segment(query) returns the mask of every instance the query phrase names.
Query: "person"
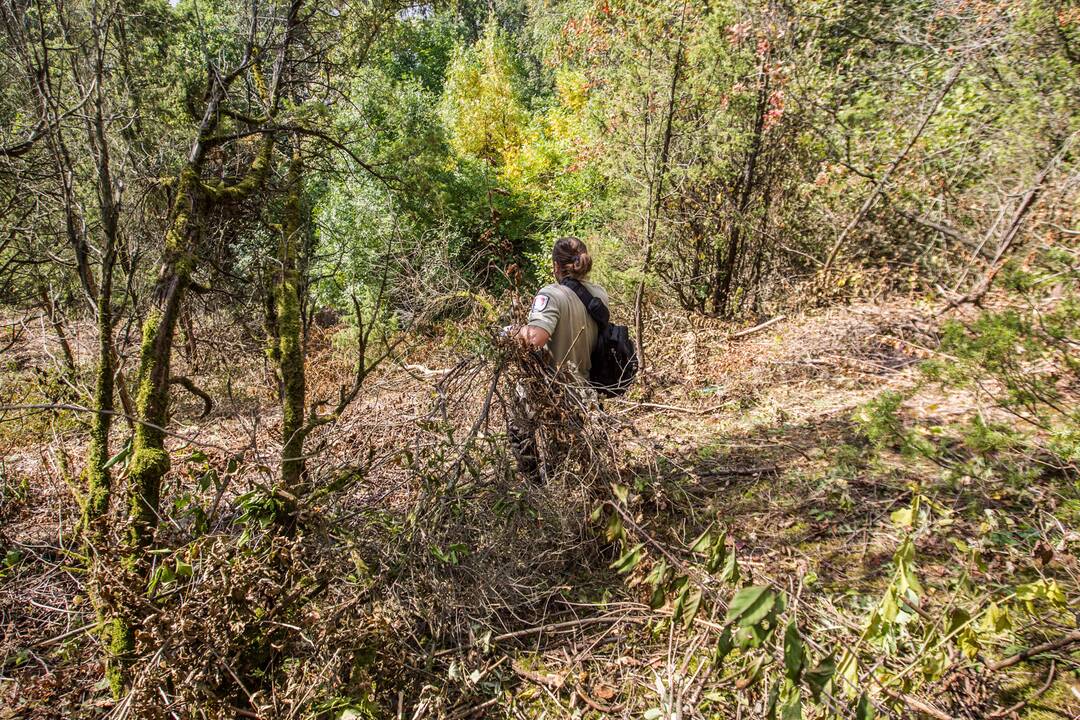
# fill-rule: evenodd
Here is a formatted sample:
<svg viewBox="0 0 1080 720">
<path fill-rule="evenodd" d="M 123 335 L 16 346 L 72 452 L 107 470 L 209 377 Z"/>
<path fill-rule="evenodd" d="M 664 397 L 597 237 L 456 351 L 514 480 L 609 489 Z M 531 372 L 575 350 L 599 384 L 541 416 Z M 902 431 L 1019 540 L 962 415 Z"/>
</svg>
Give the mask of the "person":
<svg viewBox="0 0 1080 720">
<path fill-rule="evenodd" d="M 595 405 L 595 395 L 588 383 L 592 351 L 596 343 L 599 330 L 576 293 L 561 282 L 567 278 L 574 278 L 607 307 L 610 301 L 603 287 L 587 280 L 593 261 L 584 242 L 575 237 L 563 237 L 556 241 L 552 250 L 552 271 L 556 281 L 541 288 L 534 297 L 526 323 L 518 330 L 517 339 L 527 350 L 546 351 L 545 358 L 556 373 L 562 370 L 577 381 L 573 390 L 588 405 Z M 508 434 L 519 472 L 531 481 L 540 482 L 543 478 L 536 439 L 535 414 L 524 387 L 520 384 L 515 389 L 515 400 Z"/>
<path fill-rule="evenodd" d="M 518 335 L 520 342 L 528 348 L 540 350 L 546 346 L 550 353 L 552 366 L 557 370 L 566 369 L 584 385 L 588 383 L 592 351 L 597 342 L 598 327 L 590 317 L 584 305 L 574 291 L 560 282 L 565 278 L 572 278 L 578 281 L 595 297 L 601 300 L 605 306 L 609 305 L 608 293 L 600 286 L 587 280 L 593 261 L 584 242 L 575 237 L 562 237 L 555 242 L 552 252 L 552 270 L 556 282 L 542 287 L 533 299 L 526 325 L 522 326 Z"/>
</svg>

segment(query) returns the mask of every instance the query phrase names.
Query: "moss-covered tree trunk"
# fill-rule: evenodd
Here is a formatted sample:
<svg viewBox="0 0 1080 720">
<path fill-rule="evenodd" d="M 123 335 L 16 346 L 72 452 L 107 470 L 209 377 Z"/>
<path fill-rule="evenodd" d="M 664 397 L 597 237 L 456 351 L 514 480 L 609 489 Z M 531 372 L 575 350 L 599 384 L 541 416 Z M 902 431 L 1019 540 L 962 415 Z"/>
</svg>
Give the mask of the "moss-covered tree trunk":
<svg viewBox="0 0 1080 720">
<path fill-rule="evenodd" d="M 137 379 L 136 409 L 138 421 L 134 436 L 128 486 L 130 507 L 129 545 L 133 548 L 145 546 L 152 541 L 157 522 L 161 481 L 171 465 L 165 447 L 165 427 L 168 421 L 172 350 L 183 302 L 190 287 L 198 250 L 201 244 L 208 209 L 221 202 L 242 200 L 260 187 L 267 176 L 274 143 L 272 133 L 267 133 L 248 172 L 241 181 L 233 185 L 208 185 L 199 178 L 200 155 L 181 172 L 171 211 L 171 220 L 166 234 L 164 260 L 155 289 L 155 304 L 144 321 Z"/>
<path fill-rule="evenodd" d="M 144 319 L 137 382 L 136 411 L 138 420 L 135 428 L 128 479 L 129 526 L 124 570 L 137 576 L 142 560 L 140 549 L 151 543 L 157 522 L 161 483 L 171 464 L 164 443 L 168 411 L 168 395 L 172 344 L 181 304 L 189 284 L 202 220 L 199 178 L 194 168 L 188 166 L 181 172 L 165 242 L 165 256 L 155 291 L 155 305 Z M 119 608 L 109 620 L 105 632 L 108 648 L 107 678 L 114 696 L 120 696 L 126 684 L 126 667 L 135 651 L 133 619 Z"/>
<path fill-rule="evenodd" d="M 169 383 L 173 342 L 182 302 L 189 286 L 203 224 L 202 210 L 205 205 L 200 181 L 195 168 L 188 166 L 181 173 L 172 209 L 170 226 L 166 234 L 164 260 L 155 290 L 155 304 L 144 320 L 136 386 L 136 409 L 138 420 L 134 435 L 128 481 L 129 515 L 129 545 L 134 548 L 150 544 L 157 522 L 161 480 L 170 468 L 170 461 L 164 446 L 164 429 L 168 419 Z"/>
<path fill-rule="evenodd" d="M 193 151 L 191 159 L 180 175 L 166 233 L 164 259 L 155 289 L 155 304 L 144 320 L 137 378 L 136 410 L 137 420 L 128 475 L 128 503 L 129 507 L 125 569 L 139 577 L 144 561 L 143 549 L 152 544 L 158 521 L 161 484 L 170 467 L 170 458 L 165 446 L 166 426 L 168 422 L 172 351 L 181 309 L 191 282 L 208 212 L 217 203 L 244 199 L 261 186 L 268 172 L 274 144 L 273 133 L 267 133 L 261 142 L 259 151 L 243 180 L 233 185 L 208 185 L 199 178 L 202 153 Z M 108 671 L 111 688 L 118 694 L 125 685 L 124 668 L 135 650 L 132 618 L 117 612 L 108 630 L 110 655 L 114 662 Z"/>
<path fill-rule="evenodd" d="M 111 477 L 107 466 L 110 456 L 109 439 L 114 409 L 114 360 L 116 356 L 112 340 L 113 318 L 112 306 L 113 276 L 119 242 L 119 217 L 118 192 L 113 179 L 105 122 L 104 98 L 99 82 L 93 120 L 87 123 L 89 140 L 93 153 L 98 176 L 96 187 L 102 224 L 101 278 L 96 294 L 98 340 L 94 403 L 94 413 L 86 467 L 87 493 L 83 519 L 88 541 L 93 545 L 104 537 L 102 521 L 109 508 L 111 489 Z M 93 290 L 91 286 L 86 288 L 89 293 Z"/>
<path fill-rule="evenodd" d="M 275 287 L 275 302 L 277 333 L 276 357 L 282 383 L 282 446 L 280 484 L 285 500 L 283 519 L 291 518 L 296 511 L 296 500 L 305 492 L 306 474 L 304 448 L 306 437 L 309 431 L 305 417 L 306 384 L 303 327 L 301 312 L 303 287 L 300 256 L 307 227 L 303 201 L 302 162 L 297 151 L 289 166 L 287 198 L 284 208 L 279 254 L 280 274 Z"/>
<path fill-rule="evenodd" d="M 278 109 L 279 91 L 304 0 L 291 0 L 270 84 L 264 82 L 258 62 L 259 49 L 251 45 L 238 70 L 224 74 L 208 72 L 209 94 L 200 127 L 177 181 L 165 236 L 163 261 L 154 291 L 154 304 L 143 323 L 135 405 L 137 419 L 128 474 L 128 526 L 123 568 L 130 573 L 137 592 L 145 580 L 146 559 L 145 548 L 153 542 L 158 516 L 161 485 L 171 463 L 165 444 L 173 345 L 183 303 L 190 287 L 207 219 L 215 205 L 244 200 L 262 187 L 270 169 L 276 134 L 270 127 Z M 237 183 L 207 182 L 201 178 L 207 150 L 231 139 L 228 135 L 215 137 L 229 92 L 229 87 L 250 65 L 252 76 L 267 114 L 251 124 L 262 125 L 258 150 L 247 171 Z M 107 629 L 111 664 L 106 673 L 115 696 L 126 686 L 126 666 L 135 652 L 134 625 L 136 618 L 130 608 L 119 608 Z"/>
<path fill-rule="evenodd" d="M 111 266 L 103 270 L 98 300 L 97 317 L 99 336 L 95 383 L 94 412 L 85 473 L 86 477 L 87 491 L 83 517 L 83 525 L 87 532 L 87 540 L 93 544 L 102 537 L 101 520 L 108 510 L 111 492 L 111 479 L 107 464 L 110 456 L 109 437 L 114 409 L 114 385 L 113 352 L 111 340 L 112 318 L 111 302 L 112 284 Z"/>
</svg>

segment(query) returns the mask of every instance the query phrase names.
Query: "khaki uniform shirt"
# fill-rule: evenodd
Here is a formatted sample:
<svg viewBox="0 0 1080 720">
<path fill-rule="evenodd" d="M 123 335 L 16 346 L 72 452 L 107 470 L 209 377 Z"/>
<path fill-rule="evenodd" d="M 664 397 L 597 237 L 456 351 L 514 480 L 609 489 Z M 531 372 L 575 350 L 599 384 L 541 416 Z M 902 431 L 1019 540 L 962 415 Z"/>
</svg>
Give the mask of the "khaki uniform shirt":
<svg viewBox="0 0 1080 720">
<path fill-rule="evenodd" d="M 547 345 L 557 368 L 565 368 L 576 375 L 582 382 L 587 382 L 591 365 L 591 354 L 597 340 L 598 326 L 589 316 L 583 304 L 573 291 L 559 284 L 550 284 L 541 289 L 535 297 L 528 318 L 528 325 L 546 330 L 551 336 Z M 601 286 L 588 282 L 582 282 L 586 289 L 609 307 L 609 296 Z"/>
</svg>

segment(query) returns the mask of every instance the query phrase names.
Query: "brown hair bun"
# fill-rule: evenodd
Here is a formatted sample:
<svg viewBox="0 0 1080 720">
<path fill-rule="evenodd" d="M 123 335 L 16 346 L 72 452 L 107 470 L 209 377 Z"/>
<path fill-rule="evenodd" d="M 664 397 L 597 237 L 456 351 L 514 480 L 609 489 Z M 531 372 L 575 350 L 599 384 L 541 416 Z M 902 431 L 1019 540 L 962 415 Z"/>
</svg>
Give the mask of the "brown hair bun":
<svg viewBox="0 0 1080 720">
<path fill-rule="evenodd" d="M 588 275 L 592 267 L 592 259 L 584 242 L 577 237 L 567 236 L 559 239 L 555 242 L 552 252 L 552 258 L 559 275 L 582 279 Z"/>
</svg>

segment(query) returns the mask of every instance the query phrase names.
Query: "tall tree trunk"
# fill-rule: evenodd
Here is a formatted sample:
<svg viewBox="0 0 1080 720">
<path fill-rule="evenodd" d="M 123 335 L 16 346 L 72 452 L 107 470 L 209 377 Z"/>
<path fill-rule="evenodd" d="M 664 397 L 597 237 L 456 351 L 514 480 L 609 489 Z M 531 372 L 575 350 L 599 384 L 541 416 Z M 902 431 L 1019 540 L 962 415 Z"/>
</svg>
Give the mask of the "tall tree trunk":
<svg viewBox="0 0 1080 720">
<path fill-rule="evenodd" d="M 170 374 L 173 343 L 183 303 L 189 288 L 204 228 L 207 208 L 223 200 L 241 200 L 260 187 L 268 172 L 274 143 L 273 133 L 266 133 L 256 157 L 244 178 L 235 185 L 220 187 L 209 186 L 199 179 L 203 150 L 197 145 L 180 175 L 172 207 L 170 224 L 165 236 L 165 257 L 155 289 L 155 305 L 144 320 L 137 380 L 136 411 L 138 418 L 129 473 L 129 545 L 134 548 L 150 545 L 157 522 L 160 485 L 171 464 L 164 446 L 165 426 L 168 420 Z"/>
<path fill-rule="evenodd" d="M 172 351 L 180 312 L 191 283 L 209 209 L 219 203 L 242 201 L 261 188 L 269 172 L 275 140 L 274 130 L 264 127 L 258 151 L 244 177 L 234 184 L 203 182 L 201 173 L 207 151 L 216 144 L 214 138 L 231 83 L 250 65 L 256 87 L 268 111 L 260 121 L 271 125 L 277 110 L 281 85 L 303 0 L 291 0 L 269 87 L 263 80 L 257 61 L 258 48 L 250 44 L 237 70 L 223 74 L 211 67 L 208 74 L 211 92 L 185 164 L 178 177 L 164 241 L 164 256 L 154 293 L 154 303 L 143 323 L 135 404 L 137 420 L 128 475 L 128 524 L 124 563 L 138 581 L 144 581 L 145 548 L 152 543 L 157 524 L 161 484 L 170 467 L 170 458 L 164 444 L 168 419 Z M 109 653 L 116 662 L 109 672 L 114 695 L 126 685 L 126 666 L 135 651 L 132 611 L 124 608 L 113 617 Z"/>
<path fill-rule="evenodd" d="M 280 475 L 281 489 L 285 491 L 286 506 L 284 515 L 291 518 L 295 513 L 296 499 L 303 495 L 306 472 L 304 448 L 307 433 L 305 411 L 306 390 L 303 321 L 301 312 L 303 287 L 299 256 L 306 232 L 303 202 L 302 161 L 297 149 L 289 166 L 287 192 L 279 251 L 280 274 L 275 289 L 275 304 L 277 320 L 277 356 L 282 384 L 282 449 Z"/>
<path fill-rule="evenodd" d="M 98 522 L 108 510 L 111 487 L 111 480 L 107 465 L 109 457 L 109 435 L 114 407 L 114 365 L 112 295 L 114 269 L 119 243 L 119 193 L 114 184 L 105 121 L 104 74 L 105 70 L 99 52 L 94 84 L 94 113 L 86 118 L 87 135 L 97 173 L 96 191 L 101 219 L 102 242 L 100 283 L 96 293 L 98 342 L 94 405 L 95 412 L 88 451 L 87 474 L 87 500 L 83 519 L 91 542 L 101 538 L 101 529 Z"/>
<path fill-rule="evenodd" d="M 129 516 L 129 542 L 132 547 L 149 546 L 157 523 L 160 485 L 171 464 L 164 446 L 164 428 L 167 423 L 172 346 L 181 307 L 189 285 L 204 221 L 203 210 L 205 203 L 197 170 L 189 165 L 181 172 L 165 242 L 165 258 L 155 290 L 155 305 L 144 320 L 138 372 L 136 380 L 136 412 L 138 417 L 128 478 Z"/>
<path fill-rule="evenodd" d="M 165 238 L 165 257 L 155 289 L 155 305 L 144 320 L 137 378 L 136 412 L 137 420 L 128 475 L 128 532 L 125 565 L 129 570 L 138 571 L 144 559 L 141 549 L 151 545 L 157 525 L 161 483 L 172 465 L 165 444 L 165 428 L 168 421 L 172 350 L 181 309 L 191 282 L 197 252 L 201 242 L 208 207 L 221 200 L 240 200 L 260 187 L 268 172 L 274 141 L 272 133 L 265 133 L 258 155 L 242 181 L 229 187 L 215 187 L 202 183 L 198 173 L 204 149 L 200 140 L 194 146 L 187 166 L 181 171 L 170 215 L 171 219 Z M 110 683 L 116 695 L 126 684 L 125 669 L 135 649 L 131 617 L 119 612 L 113 619 L 110 630 L 110 654 L 115 663 L 110 669 Z"/>
<path fill-rule="evenodd" d="M 196 170 L 189 166 L 181 172 L 165 242 L 165 258 L 155 290 L 156 303 L 144 320 L 137 383 L 136 407 L 137 419 L 128 476 L 128 497 L 129 511 L 128 542 L 124 564 L 126 570 L 137 574 L 143 559 L 138 549 L 150 545 L 157 522 L 161 481 L 170 468 L 170 458 L 164 446 L 164 428 L 167 422 L 171 351 L 180 307 L 188 286 L 203 219 L 200 212 L 202 205 L 200 183 Z M 133 618 L 120 608 L 113 615 L 106 631 L 108 637 L 107 676 L 114 696 L 121 696 L 127 682 L 126 671 L 135 650 Z"/>
</svg>

